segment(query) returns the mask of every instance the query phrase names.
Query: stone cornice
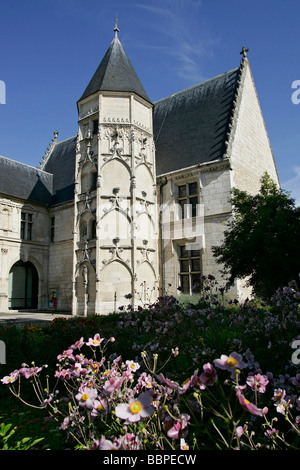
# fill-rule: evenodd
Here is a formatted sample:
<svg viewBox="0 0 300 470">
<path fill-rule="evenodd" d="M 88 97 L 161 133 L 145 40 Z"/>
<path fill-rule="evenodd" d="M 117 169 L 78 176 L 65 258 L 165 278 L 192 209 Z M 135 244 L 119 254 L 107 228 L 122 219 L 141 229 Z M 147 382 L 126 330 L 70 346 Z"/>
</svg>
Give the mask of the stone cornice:
<svg viewBox="0 0 300 470">
<path fill-rule="evenodd" d="M 188 168 L 177 170 L 172 172 L 157 176 L 157 180 L 158 184 L 165 181 L 166 178 L 176 180 L 183 179 L 191 177 L 202 174 L 202 173 L 218 171 L 223 170 L 231 170 L 230 162 L 228 158 L 220 160 L 215 160 L 215 161 L 198 164 Z"/>
</svg>

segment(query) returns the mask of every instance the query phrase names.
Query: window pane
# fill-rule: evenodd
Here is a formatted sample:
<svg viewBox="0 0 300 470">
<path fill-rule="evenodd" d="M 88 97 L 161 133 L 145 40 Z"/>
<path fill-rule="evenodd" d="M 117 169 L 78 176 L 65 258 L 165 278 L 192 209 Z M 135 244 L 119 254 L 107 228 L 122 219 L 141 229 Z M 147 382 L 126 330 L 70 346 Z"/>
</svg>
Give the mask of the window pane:
<svg viewBox="0 0 300 470">
<path fill-rule="evenodd" d="M 192 287 L 192 292 L 195 293 L 199 293 L 200 291 L 200 274 L 193 274 L 191 275 Z"/>
<path fill-rule="evenodd" d="M 25 238 L 25 222 L 21 222 L 21 231 L 20 238 L 23 239 Z"/>
<path fill-rule="evenodd" d="M 180 261 L 180 272 L 189 272 L 189 261 L 187 260 L 184 260 Z"/>
<path fill-rule="evenodd" d="M 190 293 L 189 284 L 189 276 L 187 275 L 182 275 L 180 276 L 181 282 L 181 286 L 183 294 L 184 293 Z"/>
<path fill-rule="evenodd" d="M 195 183 L 191 183 L 187 186 L 189 186 L 189 195 L 196 195 L 198 193 L 197 186 L 197 182 L 193 182 Z"/>
<path fill-rule="evenodd" d="M 178 201 L 180 206 L 181 206 L 180 212 L 181 211 L 180 215 L 183 219 L 184 218 L 186 217 L 187 207 L 187 202 L 185 198 L 184 200 L 180 200 Z"/>
<path fill-rule="evenodd" d="M 193 257 L 200 257 L 200 249 L 196 250 L 191 250 L 191 252 L 190 256 Z"/>
<path fill-rule="evenodd" d="M 27 217 L 28 221 L 32 221 L 32 214 L 27 214 Z"/>
<path fill-rule="evenodd" d="M 179 197 L 185 197 L 186 195 L 186 185 L 183 185 L 178 187 L 179 189 Z"/>
<path fill-rule="evenodd" d="M 196 197 L 192 197 L 194 198 L 190 198 L 189 201 L 191 205 L 191 216 L 194 217 L 197 215 L 197 208 L 198 198 Z"/>
<path fill-rule="evenodd" d="M 32 238 L 32 225 L 29 223 L 28 222 L 27 229 L 27 240 L 31 240 Z"/>
<path fill-rule="evenodd" d="M 189 257 L 190 251 L 187 250 L 185 246 L 184 244 L 184 246 L 180 246 L 180 256 L 181 258 L 185 258 Z"/>
<path fill-rule="evenodd" d="M 21 220 L 26 220 L 26 213 L 22 212 L 21 215 Z"/>
<path fill-rule="evenodd" d="M 200 272 L 200 259 L 192 259 L 191 262 L 192 260 L 192 265 L 191 269 L 193 272 L 196 271 Z"/>
</svg>

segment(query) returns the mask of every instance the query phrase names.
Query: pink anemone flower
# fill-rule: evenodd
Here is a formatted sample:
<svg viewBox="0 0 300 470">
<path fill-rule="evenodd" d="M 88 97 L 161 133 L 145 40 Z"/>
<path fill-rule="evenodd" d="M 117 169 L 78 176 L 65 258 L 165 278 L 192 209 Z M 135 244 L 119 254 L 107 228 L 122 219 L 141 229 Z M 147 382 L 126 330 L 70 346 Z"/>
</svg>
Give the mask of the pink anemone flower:
<svg viewBox="0 0 300 470">
<path fill-rule="evenodd" d="M 93 404 L 93 409 L 91 413 L 91 416 L 96 417 L 102 412 L 107 410 L 108 406 L 107 400 L 104 398 L 99 398 L 95 400 Z"/>
<path fill-rule="evenodd" d="M 219 369 L 227 370 L 231 372 L 233 372 L 237 369 L 241 369 L 246 367 L 246 365 L 243 361 L 241 355 L 235 352 L 233 352 L 229 356 L 225 355 L 221 355 L 221 358 L 213 361 L 216 367 L 221 368 Z"/>
<path fill-rule="evenodd" d="M 161 372 L 157 378 L 169 388 L 172 390 L 180 390 L 181 387 L 180 386 L 178 383 L 168 378 L 164 377 L 164 376 Z"/>
<path fill-rule="evenodd" d="M 123 403 L 116 406 L 115 411 L 116 416 L 129 422 L 136 422 L 142 419 L 150 416 L 154 413 L 155 409 L 152 404 L 153 397 L 148 392 L 143 392 L 137 398 L 133 398 L 127 403 Z"/>
<path fill-rule="evenodd" d="M 89 341 L 85 344 L 89 346 L 93 346 L 95 347 L 100 346 L 100 345 L 104 339 L 100 337 L 100 334 L 96 334 L 95 333 L 94 338 L 89 338 Z"/>
<path fill-rule="evenodd" d="M 104 393 L 109 394 L 111 394 L 122 385 L 124 379 L 120 377 L 111 377 L 104 383 L 103 387 Z"/>
<path fill-rule="evenodd" d="M 79 405 L 80 406 L 85 407 L 89 409 L 93 409 L 94 407 L 94 402 L 97 396 L 97 390 L 94 389 L 89 387 L 84 387 L 82 391 L 80 391 L 76 396 L 77 401 L 78 399 Z"/>
<path fill-rule="evenodd" d="M 22 367 L 19 371 L 20 375 L 25 377 L 27 379 L 38 374 L 42 369 L 42 367 Z"/>
<path fill-rule="evenodd" d="M 119 450 L 121 447 L 121 442 L 117 439 L 113 437 L 113 441 L 108 440 L 103 436 L 101 436 L 100 440 L 94 440 L 92 445 L 91 450 Z"/>
<path fill-rule="evenodd" d="M 9 375 L 4 377 L 1 381 L 4 384 L 10 384 L 14 382 L 18 379 L 19 375 L 19 371 L 18 370 L 14 370 L 16 371 L 10 373 Z"/>
<path fill-rule="evenodd" d="M 242 387 L 237 387 L 237 396 L 239 401 L 242 406 L 252 414 L 256 416 L 261 416 L 265 415 L 268 411 L 268 410 L 267 406 L 262 409 L 258 408 L 257 406 L 246 399 L 241 390 Z"/>
<path fill-rule="evenodd" d="M 187 428 L 190 417 L 190 416 L 184 413 L 180 417 L 171 428 L 167 431 L 167 436 L 173 439 L 178 439 L 187 435 Z"/>
<path fill-rule="evenodd" d="M 203 365 L 203 369 L 204 371 L 200 376 L 200 380 L 203 384 L 207 386 L 211 386 L 215 384 L 218 380 L 217 372 L 216 371 L 212 365 L 209 363 L 207 363 Z"/>
<path fill-rule="evenodd" d="M 267 384 L 269 383 L 267 376 L 259 374 L 254 374 L 256 375 L 248 376 L 246 382 L 254 391 L 257 391 L 261 393 L 265 393 Z"/>
</svg>

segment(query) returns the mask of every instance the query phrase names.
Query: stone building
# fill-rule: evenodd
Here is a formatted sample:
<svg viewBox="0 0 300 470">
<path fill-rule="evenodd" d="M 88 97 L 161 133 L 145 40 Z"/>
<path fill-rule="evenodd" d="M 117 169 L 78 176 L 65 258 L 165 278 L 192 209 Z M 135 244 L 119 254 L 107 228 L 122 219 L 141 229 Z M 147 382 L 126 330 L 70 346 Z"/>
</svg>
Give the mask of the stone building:
<svg viewBox="0 0 300 470">
<path fill-rule="evenodd" d="M 134 305 L 156 300 L 158 293 L 167 291 L 177 296 L 179 284 L 184 293 L 198 292 L 201 287 L 201 276 L 211 274 L 221 279 L 211 248 L 221 242 L 226 222 L 232 217 L 232 208 L 229 202 L 230 191 L 234 186 L 255 194 L 259 190 L 261 175 L 266 171 L 279 184 L 277 173 L 246 52 L 243 47 L 241 62 L 237 68 L 153 103 L 147 95 L 120 42 L 116 25 L 113 41 L 78 103 L 78 134 L 60 142 L 56 131 L 39 167 L 35 168 L 0 156 L 0 312 L 12 309 L 55 309 L 69 311 L 76 315 L 111 312 L 130 302 Z M 230 294 L 241 298 L 246 290 L 238 279 Z"/>
</svg>

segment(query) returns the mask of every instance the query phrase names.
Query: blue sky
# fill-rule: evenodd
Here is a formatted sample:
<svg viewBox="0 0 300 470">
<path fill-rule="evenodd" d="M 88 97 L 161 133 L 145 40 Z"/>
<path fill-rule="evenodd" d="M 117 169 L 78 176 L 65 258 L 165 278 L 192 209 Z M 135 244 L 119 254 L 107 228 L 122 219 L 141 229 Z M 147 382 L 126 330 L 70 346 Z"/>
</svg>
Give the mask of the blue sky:
<svg viewBox="0 0 300 470">
<path fill-rule="evenodd" d="M 300 79 L 299 54 L 300 35 L 299 30 L 300 6 L 299 0 L 114 0 L 16 0 L 1 2 L 0 8 L 1 26 L 0 30 L 1 50 L 0 80 L 6 84 L 6 104 L 0 104 L 0 154 L 37 167 L 52 138 L 54 130 L 59 130 L 59 141 L 77 134 L 77 108 L 76 104 L 112 41 L 116 13 L 118 17 L 119 37 L 150 99 L 154 101 L 238 66 L 240 59 L 240 51 L 243 45 L 250 49 L 248 56 L 282 186 L 300 203 L 300 104 L 292 103 L 293 82 Z"/>
</svg>

